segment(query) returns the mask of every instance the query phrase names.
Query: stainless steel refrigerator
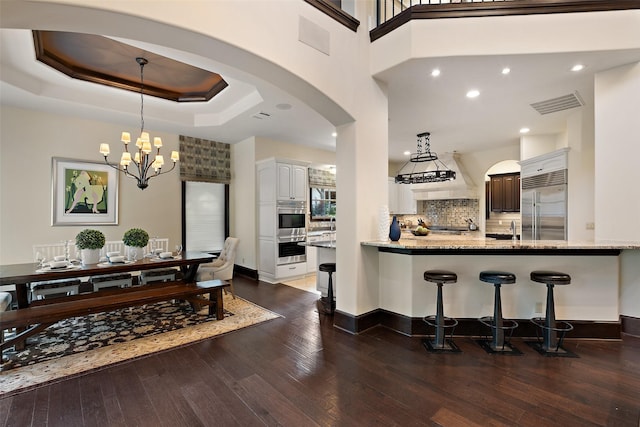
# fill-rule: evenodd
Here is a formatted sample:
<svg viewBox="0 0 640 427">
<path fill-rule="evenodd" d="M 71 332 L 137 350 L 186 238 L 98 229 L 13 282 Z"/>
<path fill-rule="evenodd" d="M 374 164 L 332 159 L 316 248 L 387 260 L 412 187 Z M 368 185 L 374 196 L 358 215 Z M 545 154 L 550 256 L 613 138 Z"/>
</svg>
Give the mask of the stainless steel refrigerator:
<svg viewBox="0 0 640 427">
<path fill-rule="evenodd" d="M 521 205 L 522 225 L 521 240 L 567 240 L 567 171 L 563 170 L 530 177 L 522 178 L 522 192 Z"/>
</svg>

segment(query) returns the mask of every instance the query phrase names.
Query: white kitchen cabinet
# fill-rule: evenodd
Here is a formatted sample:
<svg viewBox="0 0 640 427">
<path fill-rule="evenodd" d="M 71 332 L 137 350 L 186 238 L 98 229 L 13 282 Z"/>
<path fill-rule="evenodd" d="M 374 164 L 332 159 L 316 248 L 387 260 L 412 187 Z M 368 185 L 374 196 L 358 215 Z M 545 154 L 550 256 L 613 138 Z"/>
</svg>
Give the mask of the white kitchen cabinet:
<svg viewBox="0 0 640 427">
<path fill-rule="evenodd" d="M 294 160 L 270 158 L 256 162 L 256 184 L 257 192 L 256 196 L 258 219 L 258 255 L 258 274 L 261 280 L 271 283 L 276 283 L 283 279 L 298 275 L 302 276 L 306 274 L 306 262 L 284 265 L 277 265 L 278 250 L 277 227 L 277 206 L 279 201 L 306 201 L 308 190 L 307 173 L 308 163 Z"/>
<path fill-rule="evenodd" d="M 308 183 L 307 176 L 307 166 L 285 163 L 277 163 L 277 200 L 307 201 Z"/>
<path fill-rule="evenodd" d="M 388 181 L 388 194 L 389 212 L 392 214 L 417 214 L 417 203 L 413 196 L 412 185 L 408 184 L 395 184 L 395 178 L 390 177 Z"/>
<path fill-rule="evenodd" d="M 307 246 L 306 249 L 306 254 L 307 274 L 309 273 L 313 273 L 317 271 L 317 248 L 312 246 Z"/>
<path fill-rule="evenodd" d="M 412 184 L 396 184 L 398 187 L 397 191 L 398 197 L 398 208 L 399 214 L 417 214 L 417 203 L 413 195 L 412 188 Z"/>
<path fill-rule="evenodd" d="M 398 209 L 398 204 L 397 185 L 393 177 L 388 177 L 388 203 L 389 213 L 396 214 Z"/>
<path fill-rule="evenodd" d="M 520 161 L 521 169 L 521 178 L 525 178 L 531 176 L 540 175 L 559 170 L 568 169 L 568 154 L 567 156 L 568 148 L 564 148 L 556 151 Z"/>
<path fill-rule="evenodd" d="M 281 265 L 276 266 L 276 278 L 281 279 L 298 276 L 304 276 L 307 271 L 307 267 L 306 262 L 297 263 Z"/>
</svg>

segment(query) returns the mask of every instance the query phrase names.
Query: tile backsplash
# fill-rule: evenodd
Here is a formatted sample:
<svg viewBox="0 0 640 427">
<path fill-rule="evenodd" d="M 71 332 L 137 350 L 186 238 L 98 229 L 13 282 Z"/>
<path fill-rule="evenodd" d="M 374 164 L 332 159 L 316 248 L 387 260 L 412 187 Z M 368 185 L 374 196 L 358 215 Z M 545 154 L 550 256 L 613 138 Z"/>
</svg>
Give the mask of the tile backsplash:
<svg viewBox="0 0 640 427">
<path fill-rule="evenodd" d="M 422 218 L 430 226 L 455 227 L 467 227 L 469 223 L 465 220 L 472 219 L 477 225 L 479 222 L 479 201 L 476 199 L 449 199 L 445 200 L 438 200 L 418 201 L 418 215 L 406 215 L 402 216 L 402 221 L 408 221 L 416 226 L 418 218 Z"/>
<path fill-rule="evenodd" d="M 464 227 L 468 226 L 467 220 L 471 219 L 477 224 L 479 221 L 479 201 L 476 199 L 448 199 L 444 200 L 430 200 L 422 201 L 422 211 L 424 212 L 425 220 L 432 225 L 456 227 Z"/>
</svg>

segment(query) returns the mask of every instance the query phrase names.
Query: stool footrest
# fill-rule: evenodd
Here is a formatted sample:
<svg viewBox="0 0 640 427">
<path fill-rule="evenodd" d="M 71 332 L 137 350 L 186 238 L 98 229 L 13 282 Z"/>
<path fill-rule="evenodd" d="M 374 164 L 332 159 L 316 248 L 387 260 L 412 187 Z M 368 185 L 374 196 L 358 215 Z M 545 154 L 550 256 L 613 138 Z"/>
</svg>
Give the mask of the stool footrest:
<svg viewBox="0 0 640 427">
<path fill-rule="evenodd" d="M 508 319 L 502 319 L 506 324 L 500 327 L 498 327 L 494 324 L 494 320 L 493 316 L 486 316 L 478 319 L 478 321 L 488 327 L 493 329 L 512 330 L 518 327 L 518 323 L 514 320 Z"/>
<path fill-rule="evenodd" d="M 548 330 L 552 330 L 558 332 L 568 332 L 574 329 L 573 325 L 569 322 L 560 320 L 556 320 L 556 326 L 552 327 L 545 324 L 545 318 L 532 318 L 531 321 L 533 323 L 537 326 L 542 329 Z M 558 324 L 561 324 L 565 326 L 558 327 Z"/>
<path fill-rule="evenodd" d="M 444 323 L 441 327 L 448 328 L 453 328 L 458 325 L 458 321 L 455 319 L 447 317 L 443 317 L 442 319 Z M 436 321 L 437 320 L 435 315 L 431 315 L 429 316 L 425 316 L 423 319 L 424 322 L 433 327 L 437 327 L 439 326 Z"/>
</svg>

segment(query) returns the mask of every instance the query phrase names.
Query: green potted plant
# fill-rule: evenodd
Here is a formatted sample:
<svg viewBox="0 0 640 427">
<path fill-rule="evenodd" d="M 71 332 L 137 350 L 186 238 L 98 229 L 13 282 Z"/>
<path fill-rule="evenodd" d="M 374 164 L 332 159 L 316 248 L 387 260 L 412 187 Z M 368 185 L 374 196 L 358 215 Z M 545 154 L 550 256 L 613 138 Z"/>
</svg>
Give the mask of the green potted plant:
<svg viewBox="0 0 640 427">
<path fill-rule="evenodd" d="M 123 238 L 123 242 L 127 247 L 127 255 L 129 260 L 136 260 L 140 259 L 144 256 L 144 252 L 142 249 L 148 244 L 149 240 L 149 234 L 145 230 L 138 228 L 131 228 L 124 233 Z"/>
<path fill-rule="evenodd" d="M 94 229 L 85 229 L 76 234 L 76 247 L 81 250 L 81 256 L 83 265 L 94 264 L 98 263 L 100 258 L 100 251 L 105 244 L 105 237 L 103 233 Z"/>
</svg>

